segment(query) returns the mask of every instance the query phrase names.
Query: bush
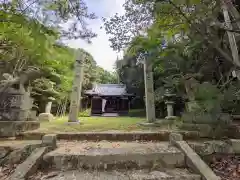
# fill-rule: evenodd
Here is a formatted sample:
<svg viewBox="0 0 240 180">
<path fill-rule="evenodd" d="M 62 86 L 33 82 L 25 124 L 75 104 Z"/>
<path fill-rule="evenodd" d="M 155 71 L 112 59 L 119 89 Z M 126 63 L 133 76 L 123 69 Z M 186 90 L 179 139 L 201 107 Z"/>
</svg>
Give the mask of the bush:
<svg viewBox="0 0 240 180">
<path fill-rule="evenodd" d="M 196 112 L 200 112 L 200 113 L 204 112 L 212 114 L 212 113 L 216 114 L 221 112 L 221 102 L 223 98 L 223 96 L 219 89 L 214 85 L 211 84 L 207 82 L 203 82 L 205 83 L 200 84 L 195 88 L 197 88 L 194 94 L 195 96 L 196 103 L 197 103 L 199 108 L 196 109 Z"/>
<path fill-rule="evenodd" d="M 82 117 L 90 117 L 91 111 L 91 109 L 87 109 L 85 110 L 84 110 L 80 112 L 79 111 L 79 116 Z"/>
<path fill-rule="evenodd" d="M 146 117 L 146 113 L 145 109 L 130 109 L 128 115 L 130 117 Z"/>
<path fill-rule="evenodd" d="M 183 121 L 188 123 L 203 124 L 210 124 L 225 125 L 230 123 L 231 121 L 231 117 L 227 114 L 223 114 L 222 108 L 221 106 L 223 99 L 223 95 L 220 91 L 216 86 L 207 82 L 205 83 L 199 84 L 196 88 L 194 92 L 195 100 L 194 102 L 189 102 L 189 105 L 193 107 L 190 112 L 185 112 L 182 117 Z"/>
<path fill-rule="evenodd" d="M 234 84 L 232 84 L 227 88 L 226 88 L 223 94 L 223 99 L 221 103 L 221 108 L 222 106 L 223 112 L 224 112 L 232 114 L 239 114 L 240 112 L 240 93 L 239 88 L 240 90 L 240 84 L 238 83 Z"/>
</svg>

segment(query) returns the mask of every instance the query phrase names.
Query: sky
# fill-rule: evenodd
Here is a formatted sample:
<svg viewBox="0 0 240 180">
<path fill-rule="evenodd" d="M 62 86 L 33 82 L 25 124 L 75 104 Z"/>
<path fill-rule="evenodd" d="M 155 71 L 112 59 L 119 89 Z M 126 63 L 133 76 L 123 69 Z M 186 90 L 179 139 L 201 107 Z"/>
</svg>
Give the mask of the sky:
<svg viewBox="0 0 240 180">
<path fill-rule="evenodd" d="M 124 14 L 124 10 L 122 6 L 125 1 L 126 0 L 86 0 L 85 2 L 87 3 L 89 10 L 89 12 L 94 12 L 98 17 L 98 19 L 90 21 L 88 27 L 89 28 L 98 35 L 97 37 L 93 39 L 91 44 L 86 43 L 82 40 L 70 40 L 66 42 L 68 46 L 72 47 L 73 48 L 82 48 L 91 54 L 94 58 L 98 65 L 109 71 L 113 71 L 114 69 L 114 64 L 119 54 L 118 53 L 113 51 L 110 46 L 110 42 L 108 40 L 108 36 L 105 32 L 104 27 L 103 29 L 99 28 L 103 25 L 102 18 L 103 17 L 108 18 L 112 16 L 116 13 L 120 14 Z"/>
</svg>

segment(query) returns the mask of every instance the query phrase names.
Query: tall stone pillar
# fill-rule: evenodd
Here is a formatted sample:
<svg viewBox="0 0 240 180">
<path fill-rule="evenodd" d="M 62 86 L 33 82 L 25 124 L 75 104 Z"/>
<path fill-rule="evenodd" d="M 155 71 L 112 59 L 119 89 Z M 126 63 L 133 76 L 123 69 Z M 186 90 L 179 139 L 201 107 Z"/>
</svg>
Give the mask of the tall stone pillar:
<svg viewBox="0 0 240 180">
<path fill-rule="evenodd" d="M 146 57 L 144 60 L 144 72 L 145 90 L 145 98 L 146 110 L 147 120 L 149 123 L 153 123 L 155 120 L 155 106 L 154 93 L 153 80 L 152 63 L 147 60 L 146 61 Z"/>
<path fill-rule="evenodd" d="M 73 82 L 73 86 L 72 90 L 71 99 L 70 109 L 68 122 L 79 122 L 78 117 L 80 103 L 81 95 L 82 86 L 83 76 L 83 68 L 84 68 L 83 64 L 85 57 L 86 56 L 82 53 L 79 53 L 79 54 L 76 59 L 75 66 L 75 76 Z"/>
</svg>

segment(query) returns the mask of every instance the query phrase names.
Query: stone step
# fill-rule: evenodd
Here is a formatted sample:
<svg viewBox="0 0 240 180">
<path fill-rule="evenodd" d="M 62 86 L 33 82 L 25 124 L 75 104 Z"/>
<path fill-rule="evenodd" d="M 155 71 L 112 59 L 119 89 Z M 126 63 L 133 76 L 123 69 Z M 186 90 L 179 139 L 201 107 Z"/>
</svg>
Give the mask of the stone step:
<svg viewBox="0 0 240 180">
<path fill-rule="evenodd" d="M 135 131 L 127 132 L 112 130 L 114 131 L 93 132 L 61 132 L 63 133 L 58 132 L 56 135 L 58 140 L 76 140 L 81 141 L 85 140 L 94 141 L 100 141 L 104 140 L 111 141 L 137 141 L 135 140 L 144 141 L 168 141 L 169 139 L 169 135 L 174 131 L 168 130 L 154 131 Z M 17 139 L 34 140 L 41 140 L 43 136 L 47 134 L 47 133 L 36 131 L 29 131 L 21 133 L 17 136 Z M 190 131 L 178 131 L 176 132 L 182 134 L 185 140 L 198 139 L 200 138 L 198 132 Z"/>
<path fill-rule="evenodd" d="M 74 171 L 56 172 L 47 174 L 42 177 L 42 180 L 74 180 L 78 179 L 85 180 L 201 180 L 201 175 L 191 174 L 188 170 L 184 169 L 165 169 L 165 170 L 158 171 L 160 170 L 154 171 L 141 170 L 125 171 L 114 171 L 110 172 L 104 171 L 106 172 L 92 171 Z M 51 177 L 55 173 L 56 177 Z"/>
<path fill-rule="evenodd" d="M 100 169 L 113 169 L 152 168 L 166 168 L 185 167 L 185 159 L 184 155 L 181 151 L 174 147 L 170 146 L 168 142 L 163 142 L 159 143 L 153 142 L 111 142 L 107 141 L 95 142 L 80 141 L 72 142 L 62 141 L 58 143 L 58 148 L 44 156 L 44 160 L 49 164 L 55 169 L 61 170 L 72 169 Z"/>
</svg>

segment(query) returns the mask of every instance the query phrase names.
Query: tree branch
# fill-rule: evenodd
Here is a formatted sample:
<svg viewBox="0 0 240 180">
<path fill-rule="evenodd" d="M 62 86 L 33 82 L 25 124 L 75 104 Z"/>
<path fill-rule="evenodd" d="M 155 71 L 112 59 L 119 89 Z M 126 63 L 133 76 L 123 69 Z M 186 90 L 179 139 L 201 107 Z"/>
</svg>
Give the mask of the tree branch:
<svg viewBox="0 0 240 180">
<path fill-rule="evenodd" d="M 29 7 L 38 2 L 40 0 L 35 0 L 29 4 L 23 11 L 22 9 L 22 13 L 25 13 Z"/>
<path fill-rule="evenodd" d="M 240 65 L 238 49 L 235 37 L 235 34 L 231 32 L 228 31 L 227 33 L 229 40 L 230 46 L 232 53 L 233 60 L 235 64 L 237 64 L 240 68 Z M 225 0 L 223 0 L 222 7 L 225 23 L 227 27 L 227 28 L 232 29 L 231 19 L 230 19 L 228 11 L 228 8 L 224 1 Z"/>
<path fill-rule="evenodd" d="M 169 3 L 179 11 L 179 12 L 185 19 L 189 24 L 190 25 L 201 35 L 206 38 L 203 39 L 210 45 L 214 48 L 227 60 L 233 64 L 239 67 L 240 67 L 240 65 L 236 64 L 230 56 L 221 49 L 221 48 L 217 46 L 211 41 L 205 37 L 205 34 L 204 34 L 195 26 L 193 24 L 189 19 L 182 11 L 179 7 L 170 0 L 168 0 Z"/>
<path fill-rule="evenodd" d="M 239 34 L 240 34 L 240 29 L 226 28 L 224 24 L 219 22 L 215 23 L 217 22 L 213 22 L 209 25 L 212 26 L 214 26 L 220 29 L 221 30 L 223 30 L 236 33 Z"/>
<path fill-rule="evenodd" d="M 240 15 L 237 9 L 233 6 L 232 1 L 227 1 L 229 2 L 224 1 L 225 4 L 228 8 L 230 13 L 234 20 L 240 19 Z M 236 23 L 240 30 L 240 22 L 238 21 L 236 21 Z"/>
</svg>

